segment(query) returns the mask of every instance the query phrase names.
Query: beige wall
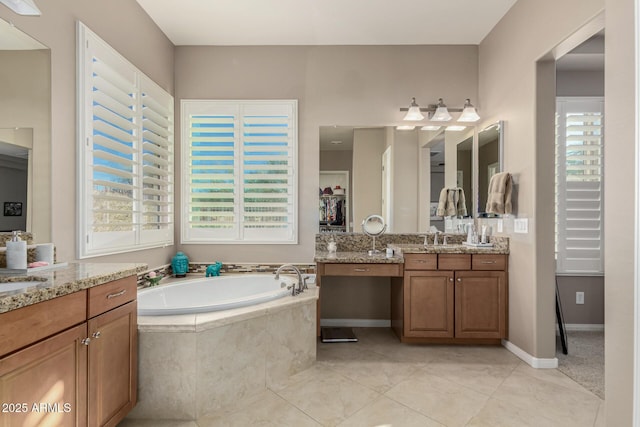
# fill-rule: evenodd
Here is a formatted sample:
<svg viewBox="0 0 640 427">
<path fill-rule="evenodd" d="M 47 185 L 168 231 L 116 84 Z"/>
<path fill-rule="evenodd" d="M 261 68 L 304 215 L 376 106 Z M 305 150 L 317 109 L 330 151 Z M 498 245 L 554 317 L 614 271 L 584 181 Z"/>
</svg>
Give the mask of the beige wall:
<svg viewBox="0 0 640 427">
<path fill-rule="evenodd" d="M 393 140 L 392 153 L 392 164 L 393 222 L 391 231 L 395 233 L 411 233 L 418 232 L 418 164 L 419 160 L 418 139 L 417 131 L 395 131 Z"/>
<path fill-rule="evenodd" d="M 353 188 L 353 231 L 361 233 L 361 223 L 369 214 L 381 214 L 381 182 L 382 178 L 381 167 L 381 160 L 382 154 L 385 149 L 386 138 L 384 129 L 355 129 L 354 133 L 353 150 L 353 176 L 352 180 Z"/>
<path fill-rule="evenodd" d="M 605 0 L 606 8 L 605 69 L 605 118 L 606 140 L 604 156 L 605 182 L 605 367 L 606 426 L 632 426 L 633 390 L 634 368 L 634 301 L 637 297 L 634 292 L 634 236 L 638 236 L 639 225 L 634 216 L 634 208 L 637 204 L 633 183 L 637 150 L 633 123 L 638 123 L 637 109 L 634 100 L 637 89 L 634 71 L 637 58 L 635 49 L 634 18 L 634 0 Z M 634 400 L 638 405 L 638 395 Z"/>
<path fill-rule="evenodd" d="M 53 194 L 51 213 L 51 237 L 57 248 L 57 253 L 59 261 L 72 261 L 76 255 L 76 143 L 76 20 L 80 20 L 163 88 L 173 94 L 173 46 L 136 2 L 128 0 L 113 0 L 106 2 L 79 0 L 66 0 L 53 2 L 41 1 L 38 6 L 42 12 L 42 17 L 20 17 L 5 7 L 0 7 L 0 17 L 15 24 L 19 28 L 50 48 L 51 62 L 51 131 L 52 163 L 51 186 Z M 95 258 L 94 261 L 145 262 L 153 266 L 167 263 L 174 248 L 165 248 L 104 257 Z"/>
<path fill-rule="evenodd" d="M 0 123 L 0 129 L 28 128 L 31 140 L 29 148 L 32 148 L 30 159 L 32 181 L 31 186 L 31 195 L 32 206 L 25 206 L 23 213 L 26 217 L 28 208 L 31 216 L 30 230 L 36 242 L 51 242 L 51 213 L 52 194 L 51 179 L 51 125 L 50 114 L 51 92 L 50 67 L 50 50 L 29 50 L 27 51 L 0 51 Z"/>
<path fill-rule="evenodd" d="M 407 106 L 413 96 L 422 104 L 434 103 L 441 96 L 451 105 L 461 105 L 467 97 L 474 99 L 477 93 L 477 46 L 284 46 L 280 47 L 176 47 L 176 100 L 194 98 L 234 99 L 289 98 L 299 99 L 299 169 L 302 173 L 299 179 L 299 204 L 300 232 L 298 245 L 280 245 L 277 252 L 260 245 L 227 245 L 223 247 L 198 245 L 179 245 L 193 260 L 205 260 L 212 256 L 221 257 L 223 261 L 308 262 L 314 258 L 314 234 L 317 230 L 318 130 L 320 125 L 373 126 L 393 125 L 400 122 L 403 115 L 398 108 Z M 361 161 L 354 155 L 354 163 Z M 358 218 L 354 217 L 356 230 Z"/>
<path fill-rule="evenodd" d="M 549 142 L 548 134 L 538 135 L 540 131 L 536 126 L 536 118 L 553 114 L 553 109 L 538 110 L 536 71 L 544 75 L 545 69 L 536 67 L 535 63 L 604 8 L 603 0 L 569 0 L 561 2 L 550 0 L 519 0 L 482 42 L 479 49 L 479 106 L 483 118 L 479 127 L 500 120 L 505 120 L 505 170 L 513 174 L 517 189 L 517 216 L 529 218 L 529 234 L 511 234 L 509 341 L 535 357 L 542 358 L 555 358 L 555 332 L 553 262 L 553 215 L 552 210 L 553 190 L 552 179 L 547 179 L 549 164 L 553 163 L 553 157 L 549 158 L 549 147 L 553 145 L 553 137 Z M 555 85 L 553 73 L 551 80 L 554 95 Z"/>
<path fill-rule="evenodd" d="M 558 276 L 557 281 L 559 294 L 562 306 L 564 320 L 566 324 L 579 324 L 600 325 L 604 324 L 604 277 L 600 276 Z M 576 304 L 576 292 L 584 292 L 584 304 Z"/>
</svg>

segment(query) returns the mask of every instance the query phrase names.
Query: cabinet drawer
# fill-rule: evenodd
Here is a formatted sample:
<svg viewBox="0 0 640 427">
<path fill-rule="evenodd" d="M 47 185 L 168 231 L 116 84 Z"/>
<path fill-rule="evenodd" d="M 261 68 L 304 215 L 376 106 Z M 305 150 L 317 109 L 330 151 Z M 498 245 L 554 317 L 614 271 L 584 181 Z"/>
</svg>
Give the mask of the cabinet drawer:
<svg viewBox="0 0 640 427">
<path fill-rule="evenodd" d="M 471 254 L 438 254 L 438 270 L 471 270 Z"/>
<path fill-rule="evenodd" d="M 404 257 L 405 262 L 404 267 L 405 270 L 437 270 L 437 254 L 405 254 Z"/>
<path fill-rule="evenodd" d="M 4 355 L 83 322 L 86 320 L 86 302 L 87 294 L 85 290 L 63 296 L 15 310 L 0 314 L 0 356 Z"/>
<path fill-rule="evenodd" d="M 132 276 L 113 281 L 106 284 L 93 287 L 88 289 L 89 293 L 88 298 L 88 318 L 91 318 L 128 302 L 136 299 L 137 291 L 137 285 L 135 276 Z"/>
<path fill-rule="evenodd" d="M 334 263 L 332 264 L 325 264 L 324 269 L 324 275 L 331 276 L 384 276 L 388 277 L 393 276 L 402 276 L 402 264 L 368 264 L 362 263 L 350 264 Z"/>
<path fill-rule="evenodd" d="M 506 270 L 507 264 L 507 259 L 506 255 L 490 254 L 474 254 L 472 257 L 472 270 Z"/>
</svg>

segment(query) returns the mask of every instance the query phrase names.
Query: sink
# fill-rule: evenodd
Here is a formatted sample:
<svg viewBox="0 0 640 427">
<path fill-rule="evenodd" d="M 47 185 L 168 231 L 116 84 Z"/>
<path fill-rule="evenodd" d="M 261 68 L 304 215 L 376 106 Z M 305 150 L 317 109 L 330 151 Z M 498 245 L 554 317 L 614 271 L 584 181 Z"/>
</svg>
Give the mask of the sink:
<svg viewBox="0 0 640 427">
<path fill-rule="evenodd" d="M 46 283 L 46 279 L 32 278 L 34 279 L 25 278 L 24 280 L 20 279 L 8 281 L 0 281 L 0 293 L 4 292 L 8 292 L 20 290 L 35 286 L 42 285 Z"/>
</svg>

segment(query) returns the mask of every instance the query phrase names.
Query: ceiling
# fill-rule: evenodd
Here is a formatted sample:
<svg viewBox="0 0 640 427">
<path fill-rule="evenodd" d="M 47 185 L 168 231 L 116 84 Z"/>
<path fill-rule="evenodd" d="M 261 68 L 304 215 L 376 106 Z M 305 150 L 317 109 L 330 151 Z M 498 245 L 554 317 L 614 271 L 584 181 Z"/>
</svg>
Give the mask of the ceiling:
<svg viewBox="0 0 640 427">
<path fill-rule="evenodd" d="M 406 45 L 429 44 L 479 44 L 517 0 L 403 0 L 229 0 L 206 1 L 201 0 L 136 0 L 175 45 Z"/>
</svg>

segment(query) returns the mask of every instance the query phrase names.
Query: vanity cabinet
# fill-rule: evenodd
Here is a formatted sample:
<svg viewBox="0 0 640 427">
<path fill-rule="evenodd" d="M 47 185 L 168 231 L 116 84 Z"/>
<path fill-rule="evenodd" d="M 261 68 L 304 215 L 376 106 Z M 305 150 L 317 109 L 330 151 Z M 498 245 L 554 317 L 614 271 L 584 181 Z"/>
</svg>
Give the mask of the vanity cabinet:
<svg viewBox="0 0 640 427">
<path fill-rule="evenodd" d="M 79 426 L 116 426 L 135 405 L 137 388 L 137 354 L 136 279 L 133 276 L 5 313 L 0 314 L 0 399 L 4 411 L 0 419 L 0 427 L 31 425 Z"/>
<path fill-rule="evenodd" d="M 507 284 L 507 255 L 483 254 L 405 254 L 405 268 L 403 280 L 392 281 L 391 295 L 392 301 L 392 327 L 401 340 L 407 342 L 440 342 L 445 343 L 466 342 L 499 343 L 501 339 L 507 338 L 508 289 Z"/>
</svg>

